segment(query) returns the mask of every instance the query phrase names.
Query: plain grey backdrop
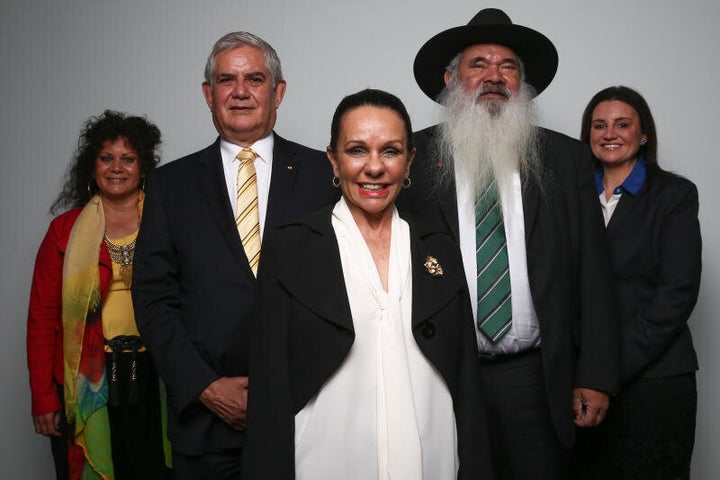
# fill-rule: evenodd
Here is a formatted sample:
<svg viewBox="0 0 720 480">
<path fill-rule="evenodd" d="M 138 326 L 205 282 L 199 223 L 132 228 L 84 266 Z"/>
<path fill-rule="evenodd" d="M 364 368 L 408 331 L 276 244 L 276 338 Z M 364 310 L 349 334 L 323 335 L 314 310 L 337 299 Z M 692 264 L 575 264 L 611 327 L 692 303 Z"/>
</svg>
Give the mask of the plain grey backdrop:
<svg viewBox="0 0 720 480">
<path fill-rule="evenodd" d="M 542 125 L 578 137 L 581 111 L 596 90 L 618 83 L 636 88 L 648 99 L 658 126 L 661 166 L 691 178 L 699 187 L 704 267 L 700 299 L 690 322 L 702 366 L 698 375 L 699 407 L 693 474 L 694 479 L 714 479 L 720 470 L 720 420 L 714 409 L 720 402 L 718 371 L 719 309 L 720 227 L 716 208 L 720 208 L 719 169 L 714 144 L 718 139 L 715 122 L 720 104 L 717 93 L 720 3 L 715 0 L 607 0 L 600 2 L 569 0 L 509 0 L 497 2 L 408 0 L 269 0 L 265 1 L 229 0 L 3 0 L 0 6 L 0 138 L 2 201 L 0 244 L 1 305 L 4 313 L 0 322 L 0 477 L 8 479 L 53 479 L 49 441 L 33 433 L 25 353 L 25 335 L 28 295 L 35 254 L 49 222 L 48 208 L 58 192 L 84 119 L 110 108 L 145 115 L 159 126 L 164 136 L 163 163 L 206 146 L 217 136 L 201 92 L 203 64 L 214 41 L 228 31 L 248 29 L 272 43 L 281 57 L 288 87 L 275 129 L 283 136 L 320 149 L 328 144 L 330 116 L 341 97 L 365 87 L 384 88 L 402 97 L 417 129 L 436 123 L 439 111 L 418 89 L 412 75 L 413 58 L 423 42 L 442 30 L 467 23 L 482 7 L 502 7 L 515 22 L 540 30 L 555 43 L 561 60 L 554 82 L 539 98 Z"/>
</svg>

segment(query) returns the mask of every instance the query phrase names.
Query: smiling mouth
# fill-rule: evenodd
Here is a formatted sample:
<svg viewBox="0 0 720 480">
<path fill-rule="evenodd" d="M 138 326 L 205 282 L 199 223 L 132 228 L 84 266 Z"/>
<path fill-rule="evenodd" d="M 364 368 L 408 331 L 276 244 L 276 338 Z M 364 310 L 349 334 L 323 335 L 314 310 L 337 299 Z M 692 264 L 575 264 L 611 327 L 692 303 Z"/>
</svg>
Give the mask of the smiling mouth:
<svg viewBox="0 0 720 480">
<path fill-rule="evenodd" d="M 360 195 L 368 197 L 384 197 L 388 192 L 388 184 L 364 183 L 359 183 L 358 186 Z"/>
</svg>

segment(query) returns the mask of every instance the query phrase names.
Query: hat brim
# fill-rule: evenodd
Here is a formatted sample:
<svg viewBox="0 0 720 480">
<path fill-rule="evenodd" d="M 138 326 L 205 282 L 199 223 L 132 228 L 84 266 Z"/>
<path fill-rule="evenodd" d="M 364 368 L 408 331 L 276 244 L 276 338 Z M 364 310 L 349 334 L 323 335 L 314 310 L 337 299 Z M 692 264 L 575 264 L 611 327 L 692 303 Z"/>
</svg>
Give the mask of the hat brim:
<svg viewBox="0 0 720 480">
<path fill-rule="evenodd" d="M 445 88 L 444 73 L 448 64 L 459 53 L 469 46 L 480 44 L 497 44 L 511 48 L 524 64 L 526 82 L 533 86 L 537 95 L 546 89 L 554 77 L 558 66 L 558 54 L 552 42 L 544 35 L 532 29 L 516 24 L 487 24 L 483 25 L 468 25 L 456 27 L 437 34 L 425 43 L 417 53 L 414 64 L 414 76 L 421 89 L 427 96 L 436 101 L 439 93 Z"/>
</svg>

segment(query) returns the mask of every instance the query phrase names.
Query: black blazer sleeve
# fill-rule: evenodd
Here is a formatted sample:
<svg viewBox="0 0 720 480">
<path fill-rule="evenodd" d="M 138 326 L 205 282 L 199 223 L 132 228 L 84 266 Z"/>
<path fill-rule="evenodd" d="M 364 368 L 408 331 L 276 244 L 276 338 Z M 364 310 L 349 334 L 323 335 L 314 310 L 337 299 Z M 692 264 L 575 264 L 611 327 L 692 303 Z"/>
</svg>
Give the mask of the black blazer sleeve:
<svg viewBox="0 0 720 480">
<path fill-rule="evenodd" d="M 580 318 L 574 386 L 591 388 L 609 393 L 616 391 L 618 387 L 619 359 L 618 334 L 618 320 L 606 234 L 601 213 L 597 207 L 597 193 L 594 181 L 593 164 L 589 148 L 578 142 L 572 144 L 577 150 L 567 157 L 576 161 L 576 198 L 567 198 L 569 202 L 576 203 L 578 228 L 576 241 L 579 246 L 578 285 Z"/>
<path fill-rule="evenodd" d="M 252 384 L 249 388 L 248 413 L 248 435 L 249 441 L 244 453 L 244 474 L 246 479 L 294 479 L 294 417 L 289 364 L 288 328 L 290 319 L 289 300 L 277 282 L 270 280 L 277 277 L 277 261 L 274 243 L 270 232 L 264 242 L 260 267 L 256 306 L 253 313 L 251 329 L 250 366 Z"/>
<path fill-rule="evenodd" d="M 145 343 L 150 351 L 160 374 L 172 394 L 172 404 L 180 414 L 194 403 L 202 390 L 219 377 L 198 351 L 194 343 L 186 320 L 187 314 L 182 305 L 183 288 L 176 249 L 168 219 L 165 202 L 167 184 L 162 182 L 156 175 L 151 175 L 147 182 L 142 224 L 137 241 L 132 290 L 138 328 Z M 196 248 L 201 249 L 202 245 L 198 243 Z"/>
<path fill-rule="evenodd" d="M 330 222 L 331 206 L 305 218 L 309 224 L 290 224 L 275 230 L 266 237 L 258 278 L 258 296 L 252 320 L 252 338 L 250 352 L 250 378 L 248 416 L 248 444 L 245 454 L 245 473 L 249 479 L 285 480 L 294 478 L 295 454 L 294 422 L 296 413 L 319 391 L 322 385 L 341 364 L 352 346 L 354 334 L 338 248 Z"/>
<path fill-rule="evenodd" d="M 622 378 L 625 382 L 644 371 L 663 356 L 671 345 L 683 334 L 687 334 L 687 321 L 695 305 L 699 291 L 701 272 L 701 237 L 698 216 L 698 194 L 695 185 L 685 179 L 669 174 L 664 174 L 658 177 L 649 177 L 646 187 L 637 198 L 622 195 L 616 214 L 622 215 L 625 207 L 631 210 L 612 238 L 612 243 L 618 286 L 618 295 L 623 312 L 622 332 Z M 695 355 L 688 337 L 685 356 L 694 363 Z M 608 227 L 612 233 L 614 215 Z"/>
</svg>

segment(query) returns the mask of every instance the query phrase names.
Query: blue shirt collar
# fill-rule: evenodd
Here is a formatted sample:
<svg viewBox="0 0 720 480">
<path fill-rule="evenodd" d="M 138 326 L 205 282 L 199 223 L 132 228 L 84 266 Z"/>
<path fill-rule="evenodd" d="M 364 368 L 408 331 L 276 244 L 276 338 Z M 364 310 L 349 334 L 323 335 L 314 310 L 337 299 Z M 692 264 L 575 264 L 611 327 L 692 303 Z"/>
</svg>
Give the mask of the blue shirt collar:
<svg viewBox="0 0 720 480">
<path fill-rule="evenodd" d="M 643 158 L 641 155 L 633 168 L 633 169 L 624 182 L 613 191 L 613 194 L 620 194 L 624 191 L 631 194 L 632 196 L 636 196 L 644 184 L 647 176 L 645 163 Z M 602 183 L 603 170 L 600 166 L 595 173 L 595 181 L 598 194 L 599 196 L 604 190 Z"/>
</svg>

